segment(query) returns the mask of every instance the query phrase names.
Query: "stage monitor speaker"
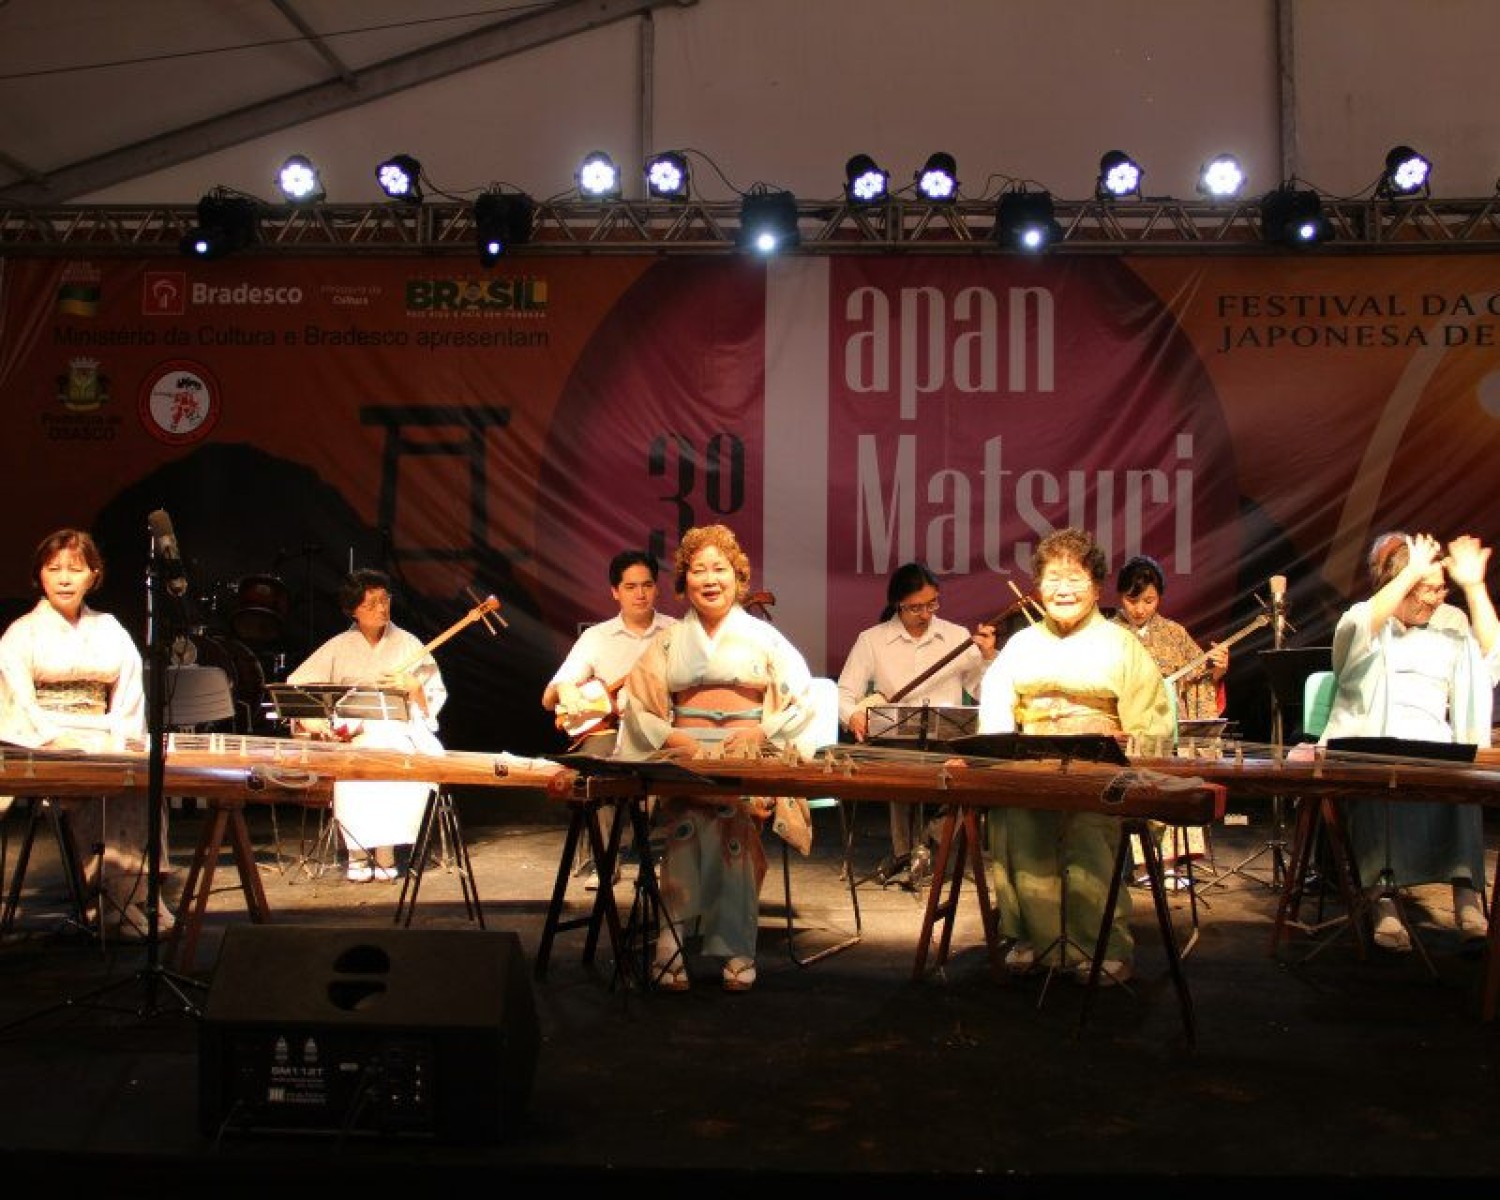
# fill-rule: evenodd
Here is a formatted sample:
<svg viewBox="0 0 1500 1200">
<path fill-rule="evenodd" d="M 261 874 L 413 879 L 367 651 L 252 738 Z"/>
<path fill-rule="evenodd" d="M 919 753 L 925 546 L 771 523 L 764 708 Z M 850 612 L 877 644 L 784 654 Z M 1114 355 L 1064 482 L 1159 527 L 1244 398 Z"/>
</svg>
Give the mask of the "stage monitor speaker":
<svg viewBox="0 0 1500 1200">
<path fill-rule="evenodd" d="M 199 1036 L 200 1127 L 205 1136 L 250 1132 L 423 1137 L 449 1143 L 495 1143 L 524 1110 L 532 1085 L 540 1040 L 529 971 L 516 933 L 483 930 L 236 925 L 227 928 L 209 989 Z"/>
</svg>

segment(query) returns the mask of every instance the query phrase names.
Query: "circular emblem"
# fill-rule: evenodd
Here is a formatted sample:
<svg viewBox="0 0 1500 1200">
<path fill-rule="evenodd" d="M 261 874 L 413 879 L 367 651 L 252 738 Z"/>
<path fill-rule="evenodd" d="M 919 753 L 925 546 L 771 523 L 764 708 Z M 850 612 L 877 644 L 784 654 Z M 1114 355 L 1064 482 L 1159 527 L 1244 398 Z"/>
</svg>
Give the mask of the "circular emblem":
<svg viewBox="0 0 1500 1200">
<path fill-rule="evenodd" d="M 221 399 L 219 385 L 210 372 L 200 364 L 182 359 L 162 364 L 150 372 L 143 383 L 139 401 L 140 418 L 148 431 L 155 437 L 170 444 L 189 444 L 206 438 L 219 419 Z"/>
</svg>

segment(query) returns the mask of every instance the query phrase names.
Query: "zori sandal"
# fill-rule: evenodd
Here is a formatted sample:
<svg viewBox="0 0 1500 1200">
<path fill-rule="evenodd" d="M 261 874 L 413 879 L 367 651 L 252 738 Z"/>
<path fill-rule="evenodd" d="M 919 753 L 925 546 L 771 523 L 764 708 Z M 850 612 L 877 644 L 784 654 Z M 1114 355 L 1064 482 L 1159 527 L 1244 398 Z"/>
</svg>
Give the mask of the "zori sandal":
<svg viewBox="0 0 1500 1200">
<path fill-rule="evenodd" d="M 753 987 L 757 976 L 754 959 L 737 955 L 727 961 L 722 972 L 722 981 L 724 990 L 730 992 L 747 992 Z"/>
</svg>

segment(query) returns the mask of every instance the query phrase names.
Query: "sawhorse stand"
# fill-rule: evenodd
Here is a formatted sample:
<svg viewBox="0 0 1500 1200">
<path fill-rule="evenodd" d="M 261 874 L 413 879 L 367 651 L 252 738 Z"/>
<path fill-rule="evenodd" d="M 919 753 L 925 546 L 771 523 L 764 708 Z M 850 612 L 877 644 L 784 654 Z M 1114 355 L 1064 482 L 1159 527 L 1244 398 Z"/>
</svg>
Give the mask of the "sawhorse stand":
<svg viewBox="0 0 1500 1200">
<path fill-rule="evenodd" d="M 481 904 L 466 844 L 452 797 L 445 789 L 435 789 L 430 795 L 422 817 L 398 900 L 394 921 L 398 925 L 410 926 L 426 867 L 433 855 L 433 838 L 437 837 L 439 848 L 446 848 L 452 857 L 452 869 L 458 876 L 467 918 L 481 929 L 485 928 Z"/>
<path fill-rule="evenodd" d="M 582 958 L 585 965 L 593 962 L 602 928 L 607 934 L 615 962 L 614 980 L 638 980 L 647 985 L 651 982 L 651 932 L 660 927 L 663 909 L 650 843 L 648 797 L 635 795 L 609 798 L 590 797 L 569 801 L 571 815 L 533 968 L 536 979 L 544 980 L 556 934 L 580 928 L 587 929 Z M 564 899 L 578 843 L 581 836 L 586 836 L 598 873 L 599 887 L 588 915 L 563 918 Z M 640 862 L 628 924 L 622 924 L 612 886 L 625 824 L 629 824 Z M 607 840 L 603 837 L 598 814 L 604 805 L 613 805 L 615 817 Z M 633 960 L 632 941 L 639 946 L 639 962 Z"/>
<path fill-rule="evenodd" d="M 998 939 L 998 914 L 992 904 L 984 868 L 978 811 L 970 806 L 951 804 L 940 826 L 939 842 L 913 972 L 913 980 L 920 981 L 925 973 L 936 926 L 938 939 L 933 966 L 941 970 L 949 955 L 954 920 L 965 874 L 972 876 L 978 902 L 991 969 L 997 979 L 1004 979 L 1004 966 Z"/>
<path fill-rule="evenodd" d="M 187 971 L 193 962 L 221 851 L 227 838 L 233 854 L 241 889 L 251 921 L 258 924 L 269 921 L 269 908 L 244 816 L 245 800 L 220 797 L 209 799 L 200 838 L 189 868 L 179 906 L 179 919 L 168 935 L 166 960 L 180 970 Z"/>
</svg>

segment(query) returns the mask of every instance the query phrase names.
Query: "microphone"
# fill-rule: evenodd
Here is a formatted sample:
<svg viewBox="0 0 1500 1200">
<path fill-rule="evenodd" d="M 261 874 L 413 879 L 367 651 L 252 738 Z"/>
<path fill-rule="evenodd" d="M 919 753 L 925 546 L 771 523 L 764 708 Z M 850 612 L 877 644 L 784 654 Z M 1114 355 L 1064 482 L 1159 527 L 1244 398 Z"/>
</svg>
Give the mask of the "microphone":
<svg viewBox="0 0 1500 1200">
<path fill-rule="evenodd" d="M 1276 647 L 1280 649 L 1286 630 L 1286 577 L 1282 575 L 1272 575 L 1269 581 L 1274 642 Z"/>
<path fill-rule="evenodd" d="M 148 514 L 148 527 L 153 539 L 153 552 L 157 562 L 159 578 L 164 579 L 167 592 L 180 598 L 187 593 L 188 580 L 170 517 L 164 509 L 158 509 Z"/>
</svg>

